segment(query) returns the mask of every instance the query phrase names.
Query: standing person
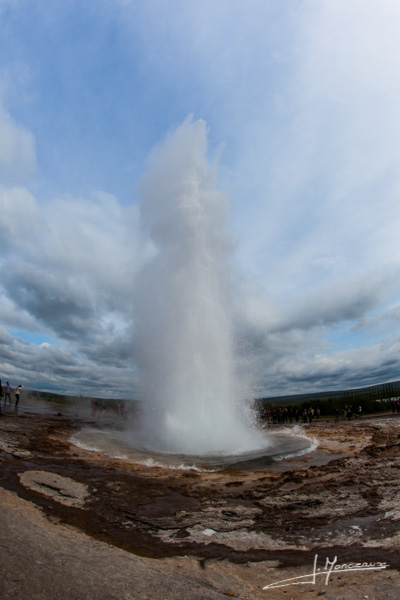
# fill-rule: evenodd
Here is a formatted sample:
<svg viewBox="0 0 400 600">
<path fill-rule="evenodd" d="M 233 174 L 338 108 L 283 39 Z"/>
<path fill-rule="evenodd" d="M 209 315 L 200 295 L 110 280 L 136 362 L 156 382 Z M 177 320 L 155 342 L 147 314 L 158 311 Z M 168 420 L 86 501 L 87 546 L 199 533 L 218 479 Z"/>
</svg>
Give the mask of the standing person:
<svg viewBox="0 0 400 600">
<path fill-rule="evenodd" d="M 22 389 L 22 385 L 20 385 L 16 388 L 15 393 L 15 399 L 16 397 L 15 405 L 15 409 L 19 408 L 18 407 L 19 400 L 20 398 L 20 394 Z"/>
<path fill-rule="evenodd" d="M 0 382 L 0 417 L 2 413 L 2 411 L 1 404 L 3 395 L 4 391 L 3 393 L 3 388 L 1 383 L 1 379 Z"/>
<path fill-rule="evenodd" d="M 8 397 L 10 405 L 11 405 L 11 388 L 9 383 L 7 380 L 5 388 L 4 405 L 5 406 L 6 406 L 7 398 Z"/>
<path fill-rule="evenodd" d="M 95 417 L 97 412 L 98 404 L 96 399 L 92 399 L 92 416 Z"/>
</svg>

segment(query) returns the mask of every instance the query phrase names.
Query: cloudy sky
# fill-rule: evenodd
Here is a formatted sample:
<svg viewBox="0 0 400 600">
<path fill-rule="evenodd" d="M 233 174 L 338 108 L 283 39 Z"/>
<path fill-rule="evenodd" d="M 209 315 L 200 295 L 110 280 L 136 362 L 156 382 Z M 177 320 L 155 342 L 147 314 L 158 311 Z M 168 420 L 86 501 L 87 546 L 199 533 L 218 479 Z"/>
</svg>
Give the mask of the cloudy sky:
<svg viewBox="0 0 400 600">
<path fill-rule="evenodd" d="M 354 387 L 400 379 L 400 106 L 400 3 L 396 0 L 246 0 L 64 0 L 0 0 L 0 378 L 36 389 L 102 396 L 133 397 L 136 389 L 135 326 L 132 302 L 137 278 L 154 250 L 140 221 L 140 181 L 147 168 L 149 153 L 190 116 L 206 121 L 210 163 L 216 164 L 218 187 L 229 199 L 228 229 L 233 243 L 231 266 L 238 327 L 258 373 L 260 394 L 272 395 Z"/>
</svg>

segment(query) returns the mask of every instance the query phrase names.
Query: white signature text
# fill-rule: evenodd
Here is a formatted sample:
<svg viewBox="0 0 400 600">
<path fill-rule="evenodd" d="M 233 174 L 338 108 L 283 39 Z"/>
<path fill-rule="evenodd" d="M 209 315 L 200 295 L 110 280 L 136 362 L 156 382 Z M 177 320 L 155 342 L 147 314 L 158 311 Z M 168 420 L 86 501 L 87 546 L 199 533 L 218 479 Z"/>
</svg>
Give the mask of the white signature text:
<svg viewBox="0 0 400 600">
<path fill-rule="evenodd" d="M 326 557 L 325 566 L 321 568 L 317 567 L 318 555 L 316 553 L 314 560 L 314 564 L 312 573 L 306 575 L 285 579 L 275 583 L 269 584 L 263 587 L 264 590 L 273 588 L 284 587 L 291 585 L 308 584 L 316 584 L 316 578 L 320 576 L 325 576 L 325 584 L 327 585 L 332 572 L 337 573 L 337 572 L 370 571 L 378 571 L 386 569 L 389 565 L 384 562 L 352 562 L 340 564 L 337 563 L 337 556 L 332 560 Z"/>
</svg>

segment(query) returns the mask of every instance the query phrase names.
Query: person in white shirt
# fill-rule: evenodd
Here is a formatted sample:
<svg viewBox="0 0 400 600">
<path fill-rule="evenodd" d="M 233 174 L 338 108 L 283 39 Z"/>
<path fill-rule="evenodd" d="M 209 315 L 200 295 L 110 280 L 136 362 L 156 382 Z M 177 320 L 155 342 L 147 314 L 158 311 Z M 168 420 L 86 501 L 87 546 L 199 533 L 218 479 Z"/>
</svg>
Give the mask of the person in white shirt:
<svg viewBox="0 0 400 600">
<path fill-rule="evenodd" d="M 15 397 L 16 399 L 15 404 L 15 408 L 19 407 L 18 406 L 20 395 L 22 389 L 22 385 L 20 385 L 16 388 L 15 393 Z"/>
</svg>

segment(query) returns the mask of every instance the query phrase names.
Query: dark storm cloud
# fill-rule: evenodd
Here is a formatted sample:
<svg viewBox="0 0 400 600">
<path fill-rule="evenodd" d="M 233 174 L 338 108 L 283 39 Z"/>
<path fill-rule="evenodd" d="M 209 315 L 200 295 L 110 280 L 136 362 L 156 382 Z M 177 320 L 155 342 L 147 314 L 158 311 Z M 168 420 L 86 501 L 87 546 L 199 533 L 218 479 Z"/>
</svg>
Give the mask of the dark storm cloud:
<svg viewBox="0 0 400 600">
<path fill-rule="evenodd" d="M 95 363 L 123 368 L 133 364 L 133 338 L 131 329 L 129 326 L 125 332 L 99 332 L 98 335 L 94 336 L 90 343 L 82 343 L 80 347 L 82 353 Z"/>
<path fill-rule="evenodd" d="M 44 343 L 38 346 L 29 343 L 21 338 L 11 336 L 0 327 L 0 344 L 1 374 L 3 379 L 8 379 L 13 385 L 17 381 L 25 386 L 35 389 L 62 391 L 73 394 L 112 396 L 127 397 L 133 397 L 135 378 L 127 368 L 116 368 L 114 364 L 105 365 L 89 360 L 84 356 L 77 355 L 76 348 L 66 349 L 58 347 L 53 344 Z"/>
<path fill-rule="evenodd" d="M 61 278 L 57 273 L 47 272 L 33 266 L 18 263 L 10 266 L 10 271 L 5 273 L 2 281 L 7 295 L 20 309 L 27 311 L 30 315 L 65 339 L 73 339 L 95 328 L 95 307 L 90 297 L 77 282 L 72 283 Z"/>
<path fill-rule="evenodd" d="M 358 321 L 362 319 L 374 309 L 379 306 L 397 285 L 397 281 L 400 274 L 397 268 L 387 272 L 384 268 L 378 273 L 374 272 L 366 273 L 361 278 L 359 274 L 351 278 L 347 278 L 338 282 L 312 290 L 307 295 L 302 292 L 282 319 L 278 319 L 272 330 L 281 331 L 287 329 L 308 329 L 318 326 L 330 326 L 348 321 Z"/>
<path fill-rule="evenodd" d="M 5 329 L 0 329 L 0 353 L 3 377 L 18 378 L 25 385 L 71 391 L 77 388 L 88 394 L 95 391 L 104 395 L 131 394 L 135 376 L 132 364 L 132 324 L 131 303 L 134 275 L 149 254 L 150 248 L 138 229 L 138 210 L 134 207 L 122 208 L 112 196 L 102 193 L 93 194 L 90 199 L 55 199 L 42 209 L 31 194 L 22 188 L 0 189 L 0 205 L 3 225 L 0 229 L 2 255 L 0 262 L 0 322 Z"/>
</svg>

